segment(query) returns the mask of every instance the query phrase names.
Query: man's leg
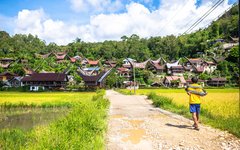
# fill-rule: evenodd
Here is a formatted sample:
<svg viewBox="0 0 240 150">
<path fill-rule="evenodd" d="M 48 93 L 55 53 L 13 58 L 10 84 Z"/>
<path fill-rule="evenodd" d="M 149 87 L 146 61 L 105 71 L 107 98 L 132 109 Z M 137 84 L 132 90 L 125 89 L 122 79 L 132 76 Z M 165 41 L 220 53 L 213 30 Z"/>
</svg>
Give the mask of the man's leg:
<svg viewBox="0 0 240 150">
<path fill-rule="evenodd" d="M 196 113 L 197 121 L 199 124 L 199 113 L 198 112 Z"/>
<path fill-rule="evenodd" d="M 194 127 L 197 128 L 198 128 L 198 119 L 196 113 L 197 112 L 193 112 L 192 114 L 192 118 L 194 122 Z"/>
</svg>

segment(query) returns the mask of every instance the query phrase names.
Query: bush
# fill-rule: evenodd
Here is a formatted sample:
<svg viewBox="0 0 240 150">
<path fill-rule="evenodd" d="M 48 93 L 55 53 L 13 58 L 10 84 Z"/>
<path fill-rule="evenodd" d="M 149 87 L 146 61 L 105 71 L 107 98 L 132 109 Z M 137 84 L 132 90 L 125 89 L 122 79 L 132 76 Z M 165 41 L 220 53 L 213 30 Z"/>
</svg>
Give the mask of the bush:
<svg viewBox="0 0 240 150">
<path fill-rule="evenodd" d="M 154 106 L 159 107 L 163 107 L 167 105 L 171 105 L 172 103 L 172 98 L 167 97 L 163 96 L 160 96 L 153 92 L 152 92 L 148 95 L 148 99 L 152 99 L 153 103 Z"/>
</svg>

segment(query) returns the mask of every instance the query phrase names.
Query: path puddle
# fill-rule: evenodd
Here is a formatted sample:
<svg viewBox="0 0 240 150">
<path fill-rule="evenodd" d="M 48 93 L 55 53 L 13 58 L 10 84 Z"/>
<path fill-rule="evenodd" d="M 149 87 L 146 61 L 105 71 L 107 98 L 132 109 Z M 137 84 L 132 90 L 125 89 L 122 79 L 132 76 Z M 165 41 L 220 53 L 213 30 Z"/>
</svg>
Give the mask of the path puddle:
<svg viewBox="0 0 240 150">
<path fill-rule="evenodd" d="M 145 121 L 141 120 L 127 120 L 131 125 L 135 127 L 140 125 Z"/>
<path fill-rule="evenodd" d="M 121 133 L 129 135 L 126 137 L 122 138 L 122 141 L 126 142 L 129 141 L 133 144 L 137 144 L 141 141 L 142 137 L 146 134 L 144 129 L 125 129 L 121 130 Z"/>
<path fill-rule="evenodd" d="M 116 119 L 119 118 L 123 118 L 125 116 L 121 114 L 114 114 L 116 115 L 111 115 L 111 118 L 115 119 L 114 118 Z"/>
<path fill-rule="evenodd" d="M 7 114 L 2 111 L 0 114 L 0 130 L 8 128 L 9 129 L 15 128 L 19 128 L 23 130 L 27 131 L 31 129 L 35 126 L 42 125 L 46 125 L 53 121 L 58 119 L 59 118 L 63 117 L 67 114 L 69 110 L 66 108 L 55 108 L 53 109 L 49 108 L 43 109 L 34 108 L 30 109 L 27 109 L 23 111 L 20 110 L 20 111 L 16 109 L 15 112 L 12 108 L 11 113 L 8 112 Z"/>
</svg>

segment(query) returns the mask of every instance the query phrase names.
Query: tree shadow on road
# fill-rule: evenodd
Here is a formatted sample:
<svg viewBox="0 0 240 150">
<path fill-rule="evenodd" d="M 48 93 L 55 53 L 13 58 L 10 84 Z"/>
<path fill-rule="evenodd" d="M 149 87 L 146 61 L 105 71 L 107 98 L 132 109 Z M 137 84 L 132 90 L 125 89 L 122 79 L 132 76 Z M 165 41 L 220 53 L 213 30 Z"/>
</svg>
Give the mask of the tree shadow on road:
<svg viewBox="0 0 240 150">
<path fill-rule="evenodd" d="M 182 128 L 191 129 L 192 131 L 192 126 L 186 125 L 176 125 L 168 123 L 164 124 L 167 126 L 173 127 Z"/>
</svg>

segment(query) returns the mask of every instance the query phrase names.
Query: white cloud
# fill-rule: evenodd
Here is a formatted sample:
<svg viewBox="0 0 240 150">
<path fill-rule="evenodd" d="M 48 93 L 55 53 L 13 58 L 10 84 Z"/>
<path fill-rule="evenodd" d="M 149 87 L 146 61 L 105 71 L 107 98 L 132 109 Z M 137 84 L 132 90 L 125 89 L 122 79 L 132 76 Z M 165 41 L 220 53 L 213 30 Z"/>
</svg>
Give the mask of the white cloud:
<svg viewBox="0 0 240 150">
<path fill-rule="evenodd" d="M 69 0 L 71 4 L 71 8 L 76 12 L 89 12 L 93 13 L 102 12 L 115 12 L 123 8 L 124 7 L 121 1 L 122 0 L 117 0 L 113 1 L 109 0 Z"/>
<path fill-rule="evenodd" d="M 55 42 L 58 44 L 66 44 L 73 41 L 77 37 L 78 37 L 85 41 L 120 40 L 120 37 L 124 35 L 130 36 L 128 35 L 136 34 L 142 37 L 159 36 L 163 36 L 171 34 L 177 35 L 183 32 L 207 11 L 214 4 L 209 0 L 198 7 L 194 6 L 196 1 L 192 0 L 162 0 L 159 9 L 151 11 L 141 4 L 137 3 L 131 3 L 126 6 L 126 12 L 117 14 L 112 13 L 110 14 L 100 14 L 91 16 L 89 23 L 84 25 L 76 24 L 72 24 L 59 20 L 54 20 L 50 18 L 44 13 L 43 9 L 35 10 L 23 10 L 19 12 L 15 22 L 16 24 L 15 33 L 30 33 L 38 36 L 48 42 Z M 195 29 L 203 27 L 211 22 L 211 20 L 215 18 L 230 6 L 226 2 L 220 6 L 200 24 Z M 88 3 L 95 7 L 100 7 L 106 5 L 102 2 L 95 0 L 90 2 L 89 0 Z M 107 3 L 108 0 L 103 1 Z"/>
</svg>

